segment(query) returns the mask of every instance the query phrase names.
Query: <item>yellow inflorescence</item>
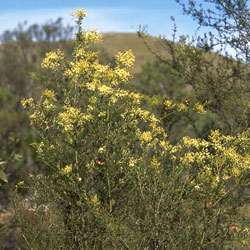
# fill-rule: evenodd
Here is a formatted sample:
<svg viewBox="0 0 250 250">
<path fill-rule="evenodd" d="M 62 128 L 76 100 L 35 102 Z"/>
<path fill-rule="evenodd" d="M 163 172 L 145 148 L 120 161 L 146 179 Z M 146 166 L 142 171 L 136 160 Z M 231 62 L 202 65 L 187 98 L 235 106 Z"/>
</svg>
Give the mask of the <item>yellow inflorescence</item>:
<svg viewBox="0 0 250 250">
<path fill-rule="evenodd" d="M 87 16 L 87 14 L 86 10 L 79 8 L 75 11 L 76 12 L 71 13 L 71 16 L 78 18 L 82 18 Z"/>
<path fill-rule="evenodd" d="M 99 87 L 98 90 L 104 95 L 111 95 L 113 92 L 113 88 L 110 87 L 106 85 L 103 85 Z"/>
<path fill-rule="evenodd" d="M 102 41 L 102 35 L 97 32 L 99 31 L 95 30 L 89 30 L 91 31 L 86 31 L 88 32 L 81 34 L 83 35 L 83 39 L 86 39 L 88 43 L 101 43 Z"/>
<path fill-rule="evenodd" d="M 49 99 L 53 101 L 56 101 L 56 96 L 54 92 L 54 91 L 46 89 L 43 93 L 43 96 L 48 98 Z"/>
<path fill-rule="evenodd" d="M 150 131 L 146 131 L 142 133 L 141 136 L 141 140 L 147 143 L 148 141 L 149 143 L 152 139 L 152 133 Z"/>
<path fill-rule="evenodd" d="M 198 112 L 200 114 L 205 114 L 206 113 L 206 109 L 205 111 L 204 106 L 198 103 L 197 102 L 194 106 L 194 110 Z"/>
<path fill-rule="evenodd" d="M 90 114 L 86 114 L 81 112 L 81 110 L 71 106 L 68 106 L 64 107 L 65 111 L 58 114 L 58 124 L 63 128 L 65 132 L 69 132 L 73 131 L 75 127 L 80 126 L 81 126 L 85 123 L 83 122 L 89 121 L 92 119 L 92 115 Z"/>
<path fill-rule="evenodd" d="M 130 167 L 134 167 L 137 161 L 137 160 L 132 157 L 129 159 L 129 165 Z"/>
<path fill-rule="evenodd" d="M 61 173 L 64 175 L 66 175 L 72 172 L 72 165 L 70 164 L 71 165 L 66 165 L 62 170 L 61 168 Z"/>
<path fill-rule="evenodd" d="M 60 68 L 61 64 L 61 62 L 64 58 L 64 55 L 58 48 L 57 52 L 52 52 L 46 53 L 46 56 L 41 65 L 44 68 L 52 69 L 54 70 L 58 70 Z"/>
<path fill-rule="evenodd" d="M 181 111 L 187 111 L 188 108 L 186 104 L 182 103 L 178 104 L 178 110 Z"/>
<path fill-rule="evenodd" d="M 44 110 L 49 111 L 53 110 L 56 106 L 47 99 L 45 100 L 44 100 L 43 104 L 42 102 Z"/>
<path fill-rule="evenodd" d="M 97 194 L 95 194 L 91 199 L 91 201 L 94 206 L 98 206 L 100 203 L 99 199 L 98 198 Z"/>
<path fill-rule="evenodd" d="M 173 100 L 166 100 L 164 103 L 167 109 L 172 109 L 176 106 L 175 105 L 172 101 Z"/>
<path fill-rule="evenodd" d="M 21 102 L 23 107 L 28 108 L 32 107 L 34 103 L 34 102 L 33 98 L 26 98 L 28 99 L 23 99 Z"/>
<path fill-rule="evenodd" d="M 114 72 L 116 76 L 116 78 L 114 82 L 115 86 L 116 85 L 120 83 L 127 83 L 129 80 L 131 76 L 129 72 L 125 69 L 117 67 L 116 67 Z"/>
<path fill-rule="evenodd" d="M 133 50 L 129 50 L 124 53 L 118 52 L 116 56 L 116 60 L 117 64 L 126 67 L 124 68 L 129 68 L 133 66 L 135 61 L 135 57 L 132 51 Z"/>
</svg>

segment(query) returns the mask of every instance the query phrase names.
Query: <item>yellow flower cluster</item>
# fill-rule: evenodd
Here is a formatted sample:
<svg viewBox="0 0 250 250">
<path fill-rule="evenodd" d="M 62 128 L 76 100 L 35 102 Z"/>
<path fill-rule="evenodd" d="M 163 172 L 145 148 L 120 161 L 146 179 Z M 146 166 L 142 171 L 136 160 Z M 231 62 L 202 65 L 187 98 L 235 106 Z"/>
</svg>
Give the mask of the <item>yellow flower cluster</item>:
<svg viewBox="0 0 250 250">
<path fill-rule="evenodd" d="M 203 147 L 207 147 L 211 144 L 208 141 L 196 138 L 191 138 L 187 136 L 185 137 L 182 138 L 182 139 L 184 146 L 188 148 L 193 147 L 197 149 L 199 149 Z"/>
<path fill-rule="evenodd" d="M 99 153 L 104 153 L 106 150 L 106 146 L 102 146 L 104 147 L 100 147 L 98 150 Z"/>
<path fill-rule="evenodd" d="M 109 65 L 102 65 L 97 63 L 96 65 L 95 63 L 95 77 L 99 77 L 101 78 L 109 73 L 111 69 L 110 69 Z"/>
<path fill-rule="evenodd" d="M 115 76 L 117 77 L 113 78 L 113 84 L 116 85 L 120 83 L 127 83 L 129 80 L 131 76 L 129 72 L 125 69 L 117 67 L 114 70 Z"/>
<path fill-rule="evenodd" d="M 99 32 L 95 29 L 96 30 L 90 30 L 86 32 L 83 32 L 82 35 L 82 39 L 86 41 L 88 43 L 101 43 L 102 41 L 102 35 L 98 33 Z"/>
<path fill-rule="evenodd" d="M 157 175 L 158 174 L 159 176 L 160 172 L 160 165 L 161 165 L 159 161 L 158 161 L 156 157 L 153 157 L 152 162 L 151 160 L 151 165 L 155 171 Z"/>
<path fill-rule="evenodd" d="M 146 143 L 150 142 L 152 139 L 152 133 L 150 131 L 146 131 L 142 133 L 141 136 L 141 140 Z"/>
<path fill-rule="evenodd" d="M 211 160 L 211 159 L 210 155 L 211 156 L 208 151 L 204 150 L 206 151 L 194 152 L 190 152 L 186 153 L 182 158 L 181 156 L 181 162 L 185 164 L 190 164 L 196 162 L 199 164 L 202 164 L 206 162 L 206 160 Z"/>
<path fill-rule="evenodd" d="M 104 95 L 109 95 L 113 94 L 113 88 L 110 87 L 106 85 L 103 85 L 99 87 L 98 90 Z"/>
<path fill-rule="evenodd" d="M 125 68 L 129 68 L 133 66 L 135 61 L 135 57 L 132 51 L 133 50 L 129 50 L 124 53 L 118 52 L 115 57 L 116 57 L 116 62 L 118 66 L 124 66 Z"/>
<path fill-rule="evenodd" d="M 106 117 L 107 113 L 106 111 L 101 111 L 98 115 L 98 117 Z"/>
<path fill-rule="evenodd" d="M 205 111 L 204 106 L 198 103 L 195 103 L 194 108 L 194 110 L 198 112 L 200 114 L 205 114 L 206 113 L 206 109 Z"/>
<path fill-rule="evenodd" d="M 137 161 L 136 162 L 136 158 L 135 160 L 132 156 L 129 160 L 129 165 L 130 167 L 134 167 Z"/>
<path fill-rule="evenodd" d="M 66 132 L 71 131 L 74 129 L 74 123 L 76 123 L 77 122 L 79 118 L 80 110 L 73 107 L 65 107 L 66 111 L 59 114 L 58 119 L 59 117 L 59 125 L 61 125 Z"/>
<path fill-rule="evenodd" d="M 74 12 L 70 14 L 72 15 L 70 16 L 78 18 L 82 18 L 87 16 L 87 14 L 86 10 L 79 8 Z"/>
<path fill-rule="evenodd" d="M 93 96 L 89 98 L 89 103 L 94 104 L 97 102 L 97 97 L 95 96 Z"/>
<path fill-rule="evenodd" d="M 82 88 L 85 88 L 89 90 L 90 91 L 95 91 L 97 87 L 99 84 L 99 82 L 97 81 L 94 81 L 90 82 L 84 83 L 80 85 Z"/>
<path fill-rule="evenodd" d="M 169 149 L 169 143 L 165 140 L 161 140 L 159 143 L 159 144 L 165 152 L 166 151 Z"/>
<path fill-rule="evenodd" d="M 91 201 L 94 206 L 98 206 L 100 203 L 99 199 L 98 198 L 97 194 L 95 194 L 91 199 Z"/>
<path fill-rule="evenodd" d="M 44 146 L 45 148 L 44 142 L 41 142 L 38 147 L 37 149 L 37 153 L 40 154 L 42 154 L 44 151 Z"/>
<path fill-rule="evenodd" d="M 172 109 L 176 106 L 175 105 L 171 100 L 166 100 L 164 103 L 165 107 L 168 109 Z"/>
<path fill-rule="evenodd" d="M 187 111 L 188 108 L 186 104 L 182 103 L 178 104 L 178 110 L 181 111 Z"/>
<path fill-rule="evenodd" d="M 130 101 L 134 101 L 132 102 L 136 104 L 139 105 L 141 101 L 141 97 L 140 93 L 130 92 L 132 93 L 128 93 L 128 97 L 132 100 Z"/>
<path fill-rule="evenodd" d="M 211 186 L 211 188 L 217 188 L 219 182 L 227 180 L 231 178 L 239 178 L 243 174 L 249 172 L 250 168 L 250 154 L 242 155 L 240 152 L 243 148 L 245 151 L 249 144 L 249 136 L 245 133 L 239 134 L 237 137 L 221 135 L 218 130 L 214 130 L 216 131 L 212 131 L 208 141 L 200 139 L 194 139 L 187 137 L 183 137 L 184 155 L 180 159 L 183 164 L 189 164 L 193 165 L 193 163 L 199 164 L 203 171 L 198 174 L 196 180 Z M 215 152 L 213 153 L 209 152 L 211 147 Z M 222 194 L 226 190 L 221 189 Z M 188 152 L 184 152 L 187 150 L 184 148 L 188 148 Z M 239 150 L 239 145 L 242 149 Z M 190 148 L 193 148 L 192 152 Z M 243 144 L 246 143 L 246 146 Z"/>
<path fill-rule="evenodd" d="M 48 98 L 49 99 L 53 101 L 56 101 L 56 97 L 54 91 L 46 89 L 43 93 L 43 96 Z"/>
<path fill-rule="evenodd" d="M 58 49 L 57 52 L 52 52 L 46 53 L 46 56 L 41 65 L 43 67 L 41 68 L 46 68 L 55 70 L 55 71 L 59 70 L 60 66 L 61 66 L 61 62 L 64 58 L 64 55 L 62 51 Z"/>
<path fill-rule="evenodd" d="M 72 172 L 72 165 L 70 164 L 71 165 L 66 165 L 62 170 L 61 168 L 61 173 L 64 175 L 66 175 Z"/>
<path fill-rule="evenodd" d="M 23 99 L 21 102 L 23 107 L 28 108 L 32 107 L 34 105 L 34 101 L 33 98 L 29 98 L 27 99 Z"/>
<path fill-rule="evenodd" d="M 80 48 L 76 50 L 75 53 L 75 57 L 79 59 L 81 59 L 85 57 L 86 53 L 86 49 L 84 48 Z"/>
<path fill-rule="evenodd" d="M 139 115 L 143 120 L 147 120 L 150 116 L 150 115 L 149 111 L 141 109 L 142 108 L 136 108 L 138 109 L 134 110 L 134 113 Z"/>
<path fill-rule="evenodd" d="M 181 158 L 181 161 L 186 164 L 193 163 L 195 160 L 194 153 L 193 152 L 189 152 L 185 154 L 185 156 Z"/>
<path fill-rule="evenodd" d="M 63 128 L 65 132 L 70 132 L 74 130 L 75 126 L 82 126 L 84 122 L 89 121 L 93 118 L 91 114 L 87 114 L 81 113 L 81 110 L 71 106 L 66 106 L 65 108 L 64 106 L 65 112 L 63 112 L 59 113 L 58 118 L 58 124 Z"/>
<path fill-rule="evenodd" d="M 44 110 L 49 111 L 51 111 L 56 107 L 55 104 L 51 103 L 52 102 L 47 99 L 45 99 L 42 104 L 44 109 Z"/>
</svg>

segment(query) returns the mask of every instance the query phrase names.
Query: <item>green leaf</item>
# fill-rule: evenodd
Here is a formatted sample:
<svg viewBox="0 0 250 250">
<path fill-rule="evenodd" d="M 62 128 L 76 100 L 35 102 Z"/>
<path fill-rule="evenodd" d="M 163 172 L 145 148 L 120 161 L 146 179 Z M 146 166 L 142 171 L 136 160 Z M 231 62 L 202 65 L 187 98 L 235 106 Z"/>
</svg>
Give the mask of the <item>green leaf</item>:
<svg viewBox="0 0 250 250">
<path fill-rule="evenodd" d="M 7 175 L 2 171 L 4 170 L 0 170 L 0 180 L 1 180 L 7 183 L 8 182 Z"/>
</svg>

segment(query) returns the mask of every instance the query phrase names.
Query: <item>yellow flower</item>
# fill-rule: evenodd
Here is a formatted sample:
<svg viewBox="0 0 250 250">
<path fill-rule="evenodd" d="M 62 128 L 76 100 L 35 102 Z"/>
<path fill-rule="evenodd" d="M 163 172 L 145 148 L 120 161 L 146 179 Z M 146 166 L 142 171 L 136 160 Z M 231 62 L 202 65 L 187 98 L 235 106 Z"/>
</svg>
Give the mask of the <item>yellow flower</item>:
<svg viewBox="0 0 250 250">
<path fill-rule="evenodd" d="M 99 32 L 95 29 L 96 30 L 91 30 L 85 33 L 82 33 L 82 37 L 84 40 L 85 38 L 87 42 L 90 43 L 98 43 L 102 42 L 102 35 L 98 33 Z"/>
<path fill-rule="evenodd" d="M 116 67 L 114 72 L 115 72 L 117 78 L 116 81 L 113 81 L 114 86 L 115 85 L 119 83 L 126 83 L 128 82 L 131 75 L 130 74 L 126 69 L 122 68 Z"/>
<path fill-rule="evenodd" d="M 33 106 L 34 102 L 33 98 L 29 98 L 27 99 L 23 99 L 21 102 L 21 103 L 24 108 L 28 108 Z"/>
<path fill-rule="evenodd" d="M 43 93 L 43 97 L 44 96 L 51 100 L 56 101 L 56 99 L 54 91 L 46 89 Z"/>
<path fill-rule="evenodd" d="M 132 51 L 133 50 L 129 50 L 124 53 L 118 52 L 116 55 L 116 59 L 117 65 L 121 65 L 125 67 L 126 68 L 132 67 L 133 66 L 135 61 L 135 57 Z"/>
<path fill-rule="evenodd" d="M 154 156 L 151 162 L 151 164 L 154 169 L 156 173 L 156 174 L 160 174 L 160 170 L 159 166 L 160 168 L 160 163 L 155 156 Z"/>
<path fill-rule="evenodd" d="M 75 55 L 77 58 L 81 58 L 85 56 L 86 54 L 86 50 L 83 48 L 79 48 L 75 51 Z"/>
<path fill-rule="evenodd" d="M 129 161 L 129 165 L 130 167 L 134 167 L 136 163 L 136 160 L 134 158 L 130 158 Z"/>
<path fill-rule="evenodd" d="M 94 110 L 94 107 L 90 105 L 88 105 L 87 108 L 87 112 L 90 112 Z"/>
<path fill-rule="evenodd" d="M 142 133 L 141 136 L 142 141 L 146 142 L 150 142 L 152 139 L 152 135 L 150 131 L 146 131 Z"/>
<path fill-rule="evenodd" d="M 43 107 L 46 111 L 50 111 L 53 110 L 56 106 L 53 104 L 47 99 L 46 100 L 45 99 L 43 103 Z"/>
<path fill-rule="evenodd" d="M 198 112 L 200 114 L 205 114 L 206 112 L 203 105 L 202 105 L 198 103 L 197 102 L 194 106 L 194 110 Z"/>
<path fill-rule="evenodd" d="M 62 170 L 61 168 L 61 173 L 64 175 L 66 175 L 70 173 L 71 171 L 72 173 L 72 165 L 70 164 L 71 165 L 66 165 Z"/>
<path fill-rule="evenodd" d="M 165 150 L 167 150 L 169 146 L 167 142 L 165 141 L 167 140 L 161 140 L 163 141 L 159 141 L 161 142 L 159 143 L 161 147 Z"/>
<path fill-rule="evenodd" d="M 106 111 L 103 111 L 99 113 L 98 116 L 99 117 L 104 117 L 108 114 L 107 113 Z"/>
<path fill-rule="evenodd" d="M 110 97 L 110 103 L 114 104 L 115 103 L 119 100 L 115 97 L 117 96 L 115 96 L 114 95 Z"/>
<path fill-rule="evenodd" d="M 19 187 L 24 187 L 25 185 L 24 181 L 19 181 L 16 185 L 17 189 Z"/>
<path fill-rule="evenodd" d="M 106 147 L 104 145 L 102 148 L 101 146 L 98 150 L 99 153 L 104 153 L 106 149 Z"/>
<path fill-rule="evenodd" d="M 91 200 L 92 202 L 96 207 L 97 204 L 98 206 L 100 202 L 99 201 L 97 194 L 95 194 L 92 198 Z"/>
<path fill-rule="evenodd" d="M 58 48 L 57 52 L 52 52 L 46 53 L 46 56 L 41 65 L 43 69 L 44 68 L 45 68 L 57 70 L 60 68 L 61 62 L 64 58 L 64 55 Z"/>
<path fill-rule="evenodd" d="M 95 104 L 97 102 L 97 98 L 95 96 L 91 96 L 93 97 L 90 97 L 89 101 L 91 104 Z"/>
<path fill-rule="evenodd" d="M 232 169 L 232 173 L 235 177 L 239 176 L 241 172 L 240 172 L 239 168 L 235 167 L 233 168 Z"/>
<path fill-rule="evenodd" d="M 107 86 L 108 85 L 103 85 L 99 87 L 99 90 L 102 94 L 107 95 L 112 94 L 113 93 L 113 89 L 112 88 Z"/>
<path fill-rule="evenodd" d="M 164 106 L 165 105 L 167 109 L 172 109 L 176 106 L 175 105 L 171 100 L 167 100 L 164 102 Z"/>
<path fill-rule="evenodd" d="M 148 120 L 149 116 L 150 116 L 150 112 L 146 110 L 144 110 L 138 107 L 136 110 L 133 110 L 135 114 L 137 114 L 144 120 Z"/>
<path fill-rule="evenodd" d="M 40 154 L 42 154 L 44 150 L 45 144 L 44 146 L 44 142 L 41 142 L 38 147 L 37 149 L 37 153 Z"/>
<path fill-rule="evenodd" d="M 63 128 L 65 132 L 68 132 L 73 131 L 75 126 L 82 126 L 86 121 L 90 121 L 93 118 L 91 114 L 81 113 L 81 110 L 77 108 L 70 106 L 66 106 L 64 107 L 65 111 L 58 114 L 58 124 Z"/>
<path fill-rule="evenodd" d="M 186 111 L 187 110 L 187 106 L 183 103 L 179 103 L 181 104 L 178 104 L 178 110 L 181 111 Z"/>
<path fill-rule="evenodd" d="M 187 148 L 192 147 L 194 147 L 198 149 L 203 147 L 207 147 L 205 148 L 209 147 L 210 143 L 204 140 L 193 138 L 191 138 L 187 136 L 182 138 L 184 146 L 189 147 Z"/>
<path fill-rule="evenodd" d="M 140 93 L 139 93 L 132 92 L 128 94 L 128 97 L 132 99 L 133 103 L 138 104 L 140 104 L 141 97 Z"/>
<path fill-rule="evenodd" d="M 157 118 L 156 118 L 154 114 L 151 114 L 150 117 L 149 117 L 151 122 L 154 123 L 159 122 Z"/>
<path fill-rule="evenodd" d="M 75 11 L 76 12 L 71 13 L 71 16 L 75 17 L 82 18 L 87 16 L 87 14 L 86 10 L 79 8 Z"/>
<path fill-rule="evenodd" d="M 193 152 L 188 152 L 190 153 L 186 153 L 184 157 L 182 157 L 182 162 L 187 164 L 192 163 L 195 161 L 195 156 Z"/>
<path fill-rule="evenodd" d="M 65 107 L 66 111 L 59 114 L 59 125 L 61 125 L 66 132 L 68 131 L 72 131 L 74 128 L 74 123 L 79 121 L 80 110 L 76 108 L 72 107 Z"/>
</svg>

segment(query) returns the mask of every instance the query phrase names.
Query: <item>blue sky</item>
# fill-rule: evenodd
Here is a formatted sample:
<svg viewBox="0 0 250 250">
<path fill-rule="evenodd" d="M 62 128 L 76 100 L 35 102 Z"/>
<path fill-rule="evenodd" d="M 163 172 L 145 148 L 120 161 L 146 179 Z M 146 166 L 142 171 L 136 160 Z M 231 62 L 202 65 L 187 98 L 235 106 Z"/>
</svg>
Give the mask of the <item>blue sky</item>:
<svg viewBox="0 0 250 250">
<path fill-rule="evenodd" d="M 15 28 L 19 22 L 28 21 L 28 24 L 38 23 L 42 23 L 48 20 L 55 19 L 58 17 L 62 17 L 65 23 L 73 23 L 69 13 L 80 7 L 86 9 L 88 13 L 88 17 L 85 22 L 86 29 L 96 28 L 101 32 L 133 32 L 137 30 L 139 25 L 147 25 L 149 33 L 153 35 L 165 34 L 170 37 L 173 26 L 169 16 L 175 16 L 179 34 L 190 34 L 194 32 L 196 26 L 190 17 L 183 16 L 181 7 L 173 0 L 0 0 L 0 33 L 5 30 Z"/>
</svg>

